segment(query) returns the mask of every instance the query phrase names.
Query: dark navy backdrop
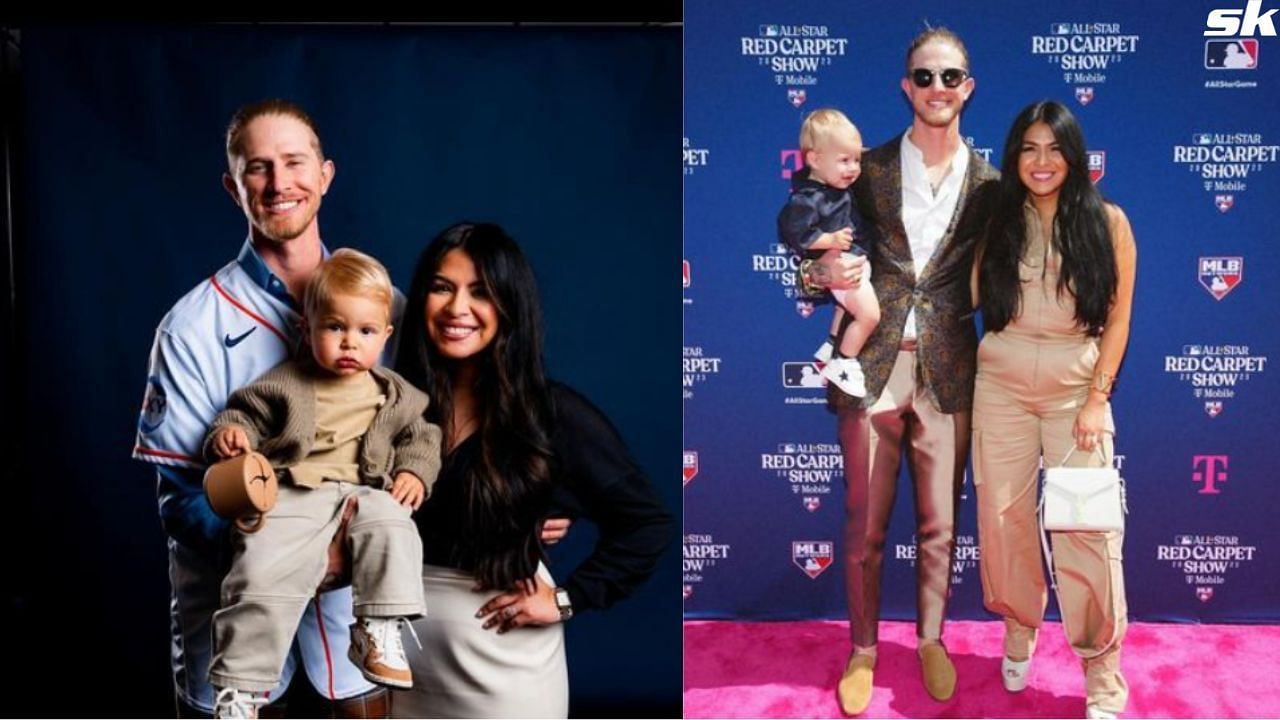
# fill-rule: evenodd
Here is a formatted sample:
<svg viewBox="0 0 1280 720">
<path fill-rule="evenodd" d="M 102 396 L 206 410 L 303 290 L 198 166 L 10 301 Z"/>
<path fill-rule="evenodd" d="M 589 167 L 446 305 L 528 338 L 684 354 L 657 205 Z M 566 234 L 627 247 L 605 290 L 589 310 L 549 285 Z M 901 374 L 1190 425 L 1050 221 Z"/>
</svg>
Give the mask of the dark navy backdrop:
<svg viewBox="0 0 1280 720">
<path fill-rule="evenodd" d="M 16 641 L 42 670 L 22 673 L 39 687 L 74 688 L 61 707 L 64 714 L 113 714 L 110 696 L 127 695 L 129 716 L 162 716 L 172 711 L 167 664 L 167 579 L 151 469 L 129 459 L 153 328 L 176 299 L 235 255 L 245 236 L 245 220 L 221 187 L 224 125 L 237 105 L 273 95 L 294 99 L 313 114 L 338 173 L 321 213 L 323 238 L 331 248 L 352 245 L 380 257 L 404 289 L 417 254 L 436 231 L 460 219 L 491 220 L 505 225 L 531 256 L 544 294 L 550 372 L 584 392 L 610 416 L 678 516 L 680 499 L 674 482 L 679 426 L 669 354 L 678 341 L 679 319 L 671 280 L 680 238 L 680 190 L 672 149 L 680 133 L 680 29 L 222 27 L 193 29 L 28 29 L 23 36 L 23 120 L 16 271 L 20 330 L 15 366 L 23 367 L 18 445 L 25 451 L 14 470 L 12 522 Z M 677 552 L 673 548 L 657 577 L 632 598 L 607 613 L 586 613 L 567 628 L 574 713 L 677 715 L 680 674 Z M 589 548 L 595 532 L 583 523 L 554 554 L 563 573 Z"/>
<path fill-rule="evenodd" d="M 822 405 L 823 389 L 803 387 L 810 356 L 826 332 L 831 307 L 797 304 L 776 236 L 775 217 L 786 196 L 801 119 L 815 107 L 840 107 L 860 128 L 868 148 L 886 142 L 909 127 L 912 115 L 899 87 L 908 43 L 928 23 L 947 25 L 966 39 L 978 85 L 961 122 L 961 134 L 996 163 L 1014 114 L 1029 102 L 1050 97 L 1070 105 L 1084 127 L 1101 192 L 1128 211 L 1140 254 L 1132 336 L 1113 401 L 1131 511 L 1125 549 L 1131 617 L 1140 620 L 1280 622 L 1280 541 L 1274 529 L 1278 370 L 1269 364 L 1278 348 L 1280 256 L 1275 239 L 1280 168 L 1280 45 L 1269 22 L 1245 25 L 1251 37 L 1204 37 L 1209 10 L 1246 3 L 1018 2 L 739 2 L 730 14 L 718 2 L 686 2 L 685 253 L 685 485 L 684 589 L 686 618 L 844 618 L 840 540 L 843 494 L 834 419 Z M 889 618 L 914 618 L 913 501 L 903 476 L 886 553 L 884 611 Z M 984 619 L 977 563 L 975 497 L 965 482 L 951 617 Z M 1252 68 L 1223 69 L 1221 58 L 1244 51 Z"/>
</svg>

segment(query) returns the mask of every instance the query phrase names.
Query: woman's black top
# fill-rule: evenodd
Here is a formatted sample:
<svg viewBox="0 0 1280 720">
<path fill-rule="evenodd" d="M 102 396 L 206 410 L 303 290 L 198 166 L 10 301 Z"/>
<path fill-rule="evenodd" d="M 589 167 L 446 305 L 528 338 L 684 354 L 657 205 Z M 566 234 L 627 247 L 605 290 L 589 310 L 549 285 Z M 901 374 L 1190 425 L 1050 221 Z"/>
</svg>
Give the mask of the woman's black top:
<svg viewBox="0 0 1280 720">
<path fill-rule="evenodd" d="M 608 419 L 582 395 L 562 384 L 552 382 L 550 390 L 554 414 L 551 515 L 590 519 L 600 528 L 595 550 L 566 578 L 558 578 L 559 585 L 568 590 L 575 613 L 592 608 L 605 608 L 629 594 L 650 576 L 671 538 L 671 518 L 649 480 L 633 459 L 623 441 Z M 466 560 L 468 541 L 464 534 L 464 478 L 472 463 L 479 461 L 479 433 L 473 433 L 444 458 L 442 469 L 429 498 L 414 515 L 423 543 L 424 563 L 469 571 L 474 567 Z"/>
</svg>

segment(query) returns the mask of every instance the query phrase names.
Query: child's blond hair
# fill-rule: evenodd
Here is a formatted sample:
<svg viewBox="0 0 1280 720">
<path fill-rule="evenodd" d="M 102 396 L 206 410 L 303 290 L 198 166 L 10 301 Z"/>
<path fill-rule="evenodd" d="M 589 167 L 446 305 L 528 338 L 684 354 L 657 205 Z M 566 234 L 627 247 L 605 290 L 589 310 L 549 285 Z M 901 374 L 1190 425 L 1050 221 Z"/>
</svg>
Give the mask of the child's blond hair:
<svg viewBox="0 0 1280 720">
<path fill-rule="evenodd" d="M 343 294 L 367 298 L 380 302 L 386 307 L 388 323 L 390 322 L 393 297 L 393 290 L 388 272 L 380 262 L 368 255 L 353 249 L 345 248 L 336 251 L 325 261 L 310 279 L 304 293 L 304 311 L 308 320 L 313 320 L 333 296 Z"/>
<path fill-rule="evenodd" d="M 815 150 L 819 144 L 834 137 L 861 137 L 855 125 L 841 111 L 831 108 L 823 108 L 811 112 L 804 120 L 800 133 L 800 148 L 803 153 Z"/>
</svg>

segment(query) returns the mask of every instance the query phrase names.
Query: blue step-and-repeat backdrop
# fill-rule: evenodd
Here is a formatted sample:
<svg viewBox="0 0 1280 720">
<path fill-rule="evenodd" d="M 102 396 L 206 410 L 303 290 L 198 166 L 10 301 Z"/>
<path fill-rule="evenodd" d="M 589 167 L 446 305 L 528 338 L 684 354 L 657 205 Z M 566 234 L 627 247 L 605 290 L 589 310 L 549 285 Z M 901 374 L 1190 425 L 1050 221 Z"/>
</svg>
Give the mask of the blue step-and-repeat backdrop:
<svg viewBox="0 0 1280 720">
<path fill-rule="evenodd" d="M 1127 210 L 1140 254 L 1131 340 L 1114 397 L 1118 461 L 1128 484 L 1130 514 L 1124 553 L 1132 619 L 1255 623 L 1280 621 L 1280 536 L 1276 529 L 1279 370 L 1269 362 L 1280 353 L 1280 252 L 1276 234 L 1280 180 L 1280 13 L 1255 0 L 1152 4 L 1133 2 L 737 2 L 729 12 L 721 2 L 686 2 L 684 348 L 684 604 L 686 618 L 784 619 L 845 617 L 841 555 L 842 469 L 835 428 L 810 356 L 825 335 L 832 308 L 797 300 L 789 257 L 778 243 L 774 221 L 801 161 L 797 137 L 802 118 L 816 107 L 839 107 L 858 125 L 868 148 L 886 142 L 908 128 L 912 113 L 899 87 L 908 42 L 929 23 L 954 29 L 967 43 L 977 87 L 960 124 L 964 139 L 996 165 L 1012 118 L 1025 104 L 1048 97 L 1070 105 L 1085 129 L 1093 178 L 1104 195 Z M 903 473 L 886 550 L 883 617 L 914 618 L 914 511 Z M 974 490 L 966 479 L 954 561 L 951 618 L 992 618 L 982 607 Z"/>
</svg>

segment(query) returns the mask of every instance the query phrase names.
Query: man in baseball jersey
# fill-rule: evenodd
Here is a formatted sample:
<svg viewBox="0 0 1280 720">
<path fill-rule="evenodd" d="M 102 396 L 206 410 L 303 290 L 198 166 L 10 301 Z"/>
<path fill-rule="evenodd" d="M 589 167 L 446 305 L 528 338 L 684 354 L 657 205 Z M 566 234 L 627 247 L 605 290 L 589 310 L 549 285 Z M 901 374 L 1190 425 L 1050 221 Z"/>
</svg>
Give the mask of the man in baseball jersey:
<svg viewBox="0 0 1280 720">
<path fill-rule="evenodd" d="M 220 586 L 231 559 L 229 523 L 213 513 L 203 492 L 200 445 L 210 423 L 232 392 L 293 354 L 301 340 L 300 301 L 306 282 L 328 253 L 320 238 L 317 213 L 336 172 L 332 161 L 325 159 L 314 123 L 300 107 L 286 101 L 269 100 L 242 107 L 233 117 L 225 138 L 228 168 L 222 183 L 248 220 L 249 234 L 237 257 L 180 299 L 159 324 L 151 353 L 146 393 L 132 457 L 154 465 L 158 475 L 159 512 L 168 540 L 171 589 L 171 662 L 180 717 L 215 715 L 215 692 L 209 681 L 212 615 L 220 607 Z M 385 689 L 375 689 L 347 659 L 348 627 L 353 621 L 351 588 L 318 593 L 305 611 L 278 685 L 268 696 L 278 700 L 300 664 L 319 694 L 334 701 L 337 715 L 348 717 L 385 717 L 388 705 Z"/>
</svg>

